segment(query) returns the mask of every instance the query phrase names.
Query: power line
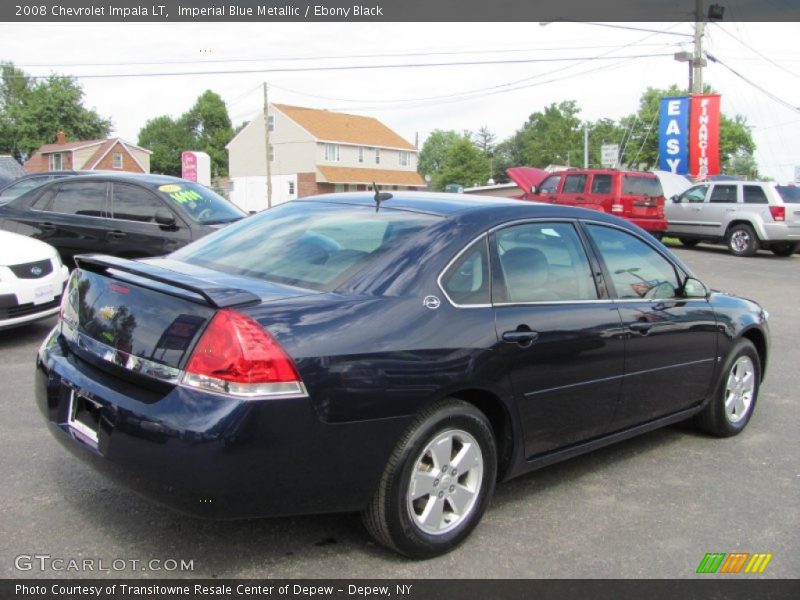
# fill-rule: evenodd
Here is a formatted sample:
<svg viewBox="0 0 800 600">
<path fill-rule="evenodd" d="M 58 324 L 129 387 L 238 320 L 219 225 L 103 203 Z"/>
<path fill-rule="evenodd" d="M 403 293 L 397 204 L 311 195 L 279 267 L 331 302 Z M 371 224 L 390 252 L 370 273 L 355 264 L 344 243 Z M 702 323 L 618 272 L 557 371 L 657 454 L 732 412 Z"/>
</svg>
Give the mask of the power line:
<svg viewBox="0 0 800 600">
<path fill-rule="evenodd" d="M 746 48 L 750 50 L 766 61 L 774 66 L 795 77 L 800 79 L 800 75 L 788 69 L 762 53 L 725 29 L 725 28 L 718 24 L 714 23 L 717 29 L 721 31 Z"/>
<path fill-rule="evenodd" d="M 261 57 L 237 57 L 229 58 L 149 61 L 90 63 L 77 62 L 73 63 L 45 63 L 15 64 L 17 68 L 94 67 L 129 66 L 179 65 L 190 64 L 211 64 L 269 62 L 273 61 L 288 62 L 370 58 L 400 58 L 426 56 L 508 54 L 512 53 L 556 51 L 561 50 L 580 50 L 610 48 L 619 48 L 619 45 L 591 45 L 589 46 L 566 46 L 543 48 L 492 49 L 475 50 L 421 51 L 377 54 L 357 54 L 314 56 L 283 56 Z M 640 46 L 664 46 L 663 42 L 662 43 L 640 44 Z"/>
<path fill-rule="evenodd" d="M 37 76 L 21 75 L 9 76 L 13 78 L 44 79 L 66 77 L 81 79 L 138 78 L 145 77 L 169 77 L 207 75 L 223 75 L 260 74 L 290 72 L 314 72 L 360 70 L 390 69 L 422 68 L 514 64 L 527 64 L 557 62 L 605 60 L 622 58 L 629 59 L 673 56 L 669 53 L 653 53 L 618 57 L 570 57 L 496 60 L 484 61 L 464 61 L 433 63 L 414 63 L 324 66 L 269 68 L 240 70 L 186 71 L 145 73 L 85 74 Z"/>
<path fill-rule="evenodd" d="M 770 92 L 743 75 L 713 55 L 706 53 L 706 57 L 713 62 L 721 65 L 738 77 L 776 102 L 796 112 L 800 112 L 800 107 L 793 105 Z"/>
</svg>

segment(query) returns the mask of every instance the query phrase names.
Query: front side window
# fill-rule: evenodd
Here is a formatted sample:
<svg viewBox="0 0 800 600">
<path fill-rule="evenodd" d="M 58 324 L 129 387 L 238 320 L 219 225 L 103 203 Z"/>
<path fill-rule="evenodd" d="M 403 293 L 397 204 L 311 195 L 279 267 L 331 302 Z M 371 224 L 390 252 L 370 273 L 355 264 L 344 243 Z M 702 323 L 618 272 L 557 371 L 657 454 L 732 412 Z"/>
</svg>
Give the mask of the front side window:
<svg viewBox="0 0 800 600">
<path fill-rule="evenodd" d="M 447 295 L 454 304 L 461 305 L 482 305 L 490 303 L 490 292 L 491 288 L 487 244 L 486 238 L 482 237 L 471 245 L 447 270 L 442 277 L 442 286 Z"/>
<path fill-rule="evenodd" d="M 330 162 L 339 162 L 339 144 L 325 144 L 324 151 L 324 157 L 325 161 Z"/>
<path fill-rule="evenodd" d="M 543 181 L 540 187 L 540 193 L 557 193 L 561 175 L 552 175 Z"/>
<path fill-rule="evenodd" d="M 681 194 L 679 198 L 680 202 L 697 203 L 703 203 L 709 186 L 707 185 L 699 185 L 691 188 Z"/>
<path fill-rule="evenodd" d="M 710 203 L 737 203 L 737 185 L 720 185 L 718 184 L 713 187 L 709 200 Z"/>
<path fill-rule="evenodd" d="M 666 299 L 676 297 L 679 285 L 677 273 L 672 264 L 653 248 L 633 235 L 614 228 L 597 225 L 588 225 L 587 228 L 605 263 L 618 298 L 623 299 Z"/>
<path fill-rule="evenodd" d="M 176 259 L 238 275 L 317 290 L 330 291 L 353 274 L 399 244 L 440 221 L 441 217 L 382 208 L 377 212 L 371 207 L 348 206 L 313 202 L 283 204 L 227 227 L 214 235 L 203 238 L 171 255 Z"/>
<path fill-rule="evenodd" d="M 176 179 L 177 183 L 163 184 L 154 189 L 166 202 L 168 206 L 180 206 L 188 215 L 191 219 L 199 223 L 207 225 L 226 223 L 238 220 L 246 215 L 243 211 L 211 190 L 196 183 Z"/>
<path fill-rule="evenodd" d="M 517 303 L 559 301 L 577 301 L 596 300 L 598 296 L 585 250 L 572 223 L 530 223 L 507 228 L 495 233 L 494 241 L 502 275 L 503 287 L 497 290 L 495 301 L 502 303 Z"/>
<path fill-rule="evenodd" d="M 60 185 L 51 205 L 50 211 L 58 213 L 94 217 L 106 217 L 106 198 L 107 184 L 103 182 L 67 182 Z"/>
<path fill-rule="evenodd" d="M 585 175 L 580 175 L 574 174 L 565 176 L 564 187 L 563 185 L 562 193 L 581 193 L 585 191 L 587 176 Z"/>
<path fill-rule="evenodd" d="M 134 185 L 116 183 L 112 184 L 112 194 L 111 217 L 117 219 L 151 223 L 155 223 L 155 213 L 160 209 L 166 209 L 163 202 L 149 191 Z"/>
</svg>

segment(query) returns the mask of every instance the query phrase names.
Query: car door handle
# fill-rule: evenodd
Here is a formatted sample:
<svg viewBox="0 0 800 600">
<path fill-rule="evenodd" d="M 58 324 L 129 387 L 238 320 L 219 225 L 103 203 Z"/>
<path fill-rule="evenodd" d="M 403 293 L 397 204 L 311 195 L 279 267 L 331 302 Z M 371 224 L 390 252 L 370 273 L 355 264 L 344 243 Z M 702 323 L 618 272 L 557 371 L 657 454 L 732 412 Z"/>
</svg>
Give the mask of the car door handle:
<svg viewBox="0 0 800 600">
<path fill-rule="evenodd" d="M 693 211 L 699 211 L 697 212 L 701 211 L 701 207 L 691 207 Z"/>
<path fill-rule="evenodd" d="M 580 196 L 576 196 L 576 200 L 580 201 L 584 201 L 585 199 L 584 197 Z"/>
<path fill-rule="evenodd" d="M 39 224 L 39 228 L 45 231 L 54 231 L 57 227 L 53 224 L 48 222 L 44 222 L 44 223 Z"/>
<path fill-rule="evenodd" d="M 628 327 L 634 332 L 638 333 L 642 335 L 647 335 L 653 327 L 653 324 L 648 322 L 635 322 L 629 324 Z"/>
<path fill-rule="evenodd" d="M 727 212 L 735 212 L 736 209 L 731 208 L 727 208 L 726 211 Z"/>
<path fill-rule="evenodd" d="M 128 236 L 127 235 L 126 233 L 121 231 L 111 231 L 107 233 L 107 238 L 112 239 L 122 239 Z"/>
<path fill-rule="evenodd" d="M 503 333 L 502 336 L 503 341 L 510 343 L 515 343 L 524 348 L 530 347 L 537 340 L 539 336 L 538 332 L 527 330 L 515 330 L 513 331 L 508 331 Z"/>
</svg>

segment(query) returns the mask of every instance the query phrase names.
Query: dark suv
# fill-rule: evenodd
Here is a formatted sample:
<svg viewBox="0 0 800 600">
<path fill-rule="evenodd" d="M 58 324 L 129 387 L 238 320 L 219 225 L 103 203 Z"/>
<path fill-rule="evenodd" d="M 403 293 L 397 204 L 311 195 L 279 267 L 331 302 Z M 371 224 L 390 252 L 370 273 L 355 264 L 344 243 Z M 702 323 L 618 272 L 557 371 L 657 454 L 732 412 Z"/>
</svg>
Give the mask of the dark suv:
<svg viewBox="0 0 800 600">
<path fill-rule="evenodd" d="M 229 202 L 203 186 L 174 177 L 155 175 L 108 174 L 70 177 L 43 184 L 0 207 L 0 228 L 39 239 L 57 248 L 64 262 L 71 265 L 74 256 L 81 253 L 100 252 L 128 258 L 158 256 L 171 252 L 217 229 L 223 225 L 243 218 L 245 213 Z"/>
<path fill-rule="evenodd" d="M 664 212 L 665 201 L 660 181 L 654 173 L 608 169 L 569 169 L 553 173 L 538 169 L 523 167 L 507 169 L 508 176 L 524 191 L 523 199 L 592 209 L 622 217 L 632 222 L 659 238 L 664 233 L 668 224 Z"/>
</svg>

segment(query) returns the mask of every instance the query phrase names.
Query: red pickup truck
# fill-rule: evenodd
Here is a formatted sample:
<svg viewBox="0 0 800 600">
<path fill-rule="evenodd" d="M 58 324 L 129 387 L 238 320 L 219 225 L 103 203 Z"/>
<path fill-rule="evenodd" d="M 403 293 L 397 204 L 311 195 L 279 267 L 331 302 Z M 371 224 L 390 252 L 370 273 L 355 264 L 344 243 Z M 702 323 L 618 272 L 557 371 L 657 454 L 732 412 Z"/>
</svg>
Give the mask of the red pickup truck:
<svg viewBox="0 0 800 600">
<path fill-rule="evenodd" d="M 520 199 L 582 207 L 612 214 L 629 220 L 659 238 L 667 228 L 668 222 L 664 214 L 665 199 L 659 178 L 653 173 L 607 169 L 580 169 L 572 168 L 555 173 L 528 167 L 507 168 L 507 174 L 524 192 Z"/>
</svg>

